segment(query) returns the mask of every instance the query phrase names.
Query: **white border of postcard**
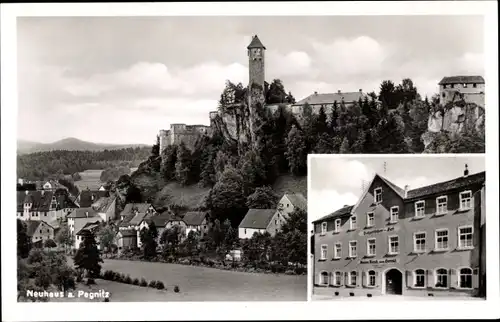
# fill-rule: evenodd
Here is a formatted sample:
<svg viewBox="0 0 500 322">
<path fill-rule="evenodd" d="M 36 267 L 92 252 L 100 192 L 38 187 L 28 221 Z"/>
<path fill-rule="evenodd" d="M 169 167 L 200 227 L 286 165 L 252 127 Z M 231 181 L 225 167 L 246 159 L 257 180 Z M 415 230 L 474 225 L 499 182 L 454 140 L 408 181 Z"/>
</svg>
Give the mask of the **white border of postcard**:
<svg viewBox="0 0 500 322">
<path fill-rule="evenodd" d="M 402 301 L 397 303 L 353 302 L 337 305 L 331 302 L 239 302 L 111 303 L 16 303 L 16 272 L 15 250 L 12 246 L 15 235 L 15 201 L 15 195 L 12 184 L 15 180 L 16 122 L 17 99 L 16 90 L 16 16 L 107 16 L 220 15 L 278 15 L 282 16 L 295 15 L 485 15 L 486 96 L 486 106 L 491 106 L 486 123 L 487 137 L 486 141 L 488 181 L 487 198 L 488 213 L 493 214 L 488 219 L 487 235 L 488 249 L 487 267 L 490 272 L 498 271 L 498 205 L 495 198 L 498 194 L 498 182 L 491 181 L 498 177 L 498 21 L 496 1 L 489 1 L 365 2 L 258 2 L 220 3 L 212 2 L 191 4 L 187 3 L 121 3 L 1 4 L 1 100 L 2 192 L 2 302 L 2 319 L 12 321 L 38 321 L 43 320 L 62 321 L 77 320 L 226 320 L 251 319 L 255 320 L 294 319 L 355 319 L 488 318 L 499 317 L 499 276 L 495 274 L 488 275 L 488 292 L 486 301 L 474 301 L 459 303 L 451 301 Z"/>
</svg>

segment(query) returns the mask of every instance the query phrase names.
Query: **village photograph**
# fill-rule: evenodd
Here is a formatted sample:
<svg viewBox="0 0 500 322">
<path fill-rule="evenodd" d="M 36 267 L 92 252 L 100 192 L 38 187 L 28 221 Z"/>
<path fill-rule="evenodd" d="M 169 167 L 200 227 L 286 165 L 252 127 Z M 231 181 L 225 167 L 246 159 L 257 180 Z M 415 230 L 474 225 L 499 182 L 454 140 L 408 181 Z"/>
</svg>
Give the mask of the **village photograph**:
<svg viewBox="0 0 500 322">
<path fill-rule="evenodd" d="M 264 16 L 64 17 L 17 17 L 17 28 L 17 292 L 19 302 L 50 301 L 148 302 L 157 301 L 307 301 L 308 222 L 307 195 L 308 154 L 420 154 L 485 152 L 485 88 L 484 69 L 482 16 L 374 16 L 268 17 Z M 474 238 L 474 251 L 454 253 L 455 219 L 468 225 L 475 217 L 473 210 L 458 216 L 451 212 L 435 221 L 450 222 L 450 263 L 441 267 L 456 272 L 443 281 L 465 278 L 464 290 L 476 290 L 479 263 L 465 261 L 465 257 L 479 250 Z M 339 262 L 331 261 L 335 239 L 328 220 L 325 241 L 321 241 L 322 220 L 315 243 L 327 244 L 327 262 L 315 247 L 315 288 L 331 295 L 330 282 Z M 483 171 L 478 164 L 462 162 L 461 169 L 447 174 L 458 178 L 466 163 L 472 173 Z M 479 187 L 481 183 L 466 179 L 452 189 Z M 395 275 L 417 267 L 407 266 L 400 258 Z M 394 186 L 401 204 L 401 219 L 406 218 L 400 189 Z M 323 179 L 338 184 L 334 173 L 325 173 Z M 337 211 L 333 203 L 318 218 Z M 357 289 L 339 288 L 340 296 L 351 292 Z M 439 269 L 422 264 L 418 269 Z M 468 206 L 477 190 L 470 191 Z M 430 221 L 426 216 L 414 226 Z M 380 285 L 375 291 L 390 292 Z M 381 279 L 385 271 L 376 269 Z"/>
<path fill-rule="evenodd" d="M 485 159 L 483 155 L 467 156 L 376 156 L 372 155 L 354 156 L 311 156 L 309 166 L 310 191 L 309 220 L 311 227 L 311 268 L 313 279 L 312 300 L 354 300 L 365 299 L 414 300 L 447 299 L 469 300 L 486 298 L 486 246 Z"/>
</svg>

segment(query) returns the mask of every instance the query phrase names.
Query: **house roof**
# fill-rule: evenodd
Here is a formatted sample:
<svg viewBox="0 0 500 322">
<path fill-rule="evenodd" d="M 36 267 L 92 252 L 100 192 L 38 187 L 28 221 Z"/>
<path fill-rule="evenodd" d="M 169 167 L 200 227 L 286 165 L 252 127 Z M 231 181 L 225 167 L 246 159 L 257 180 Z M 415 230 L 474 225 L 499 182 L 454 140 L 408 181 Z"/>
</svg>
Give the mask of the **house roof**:
<svg viewBox="0 0 500 322">
<path fill-rule="evenodd" d="M 115 196 L 112 196 L 108 197 L 102 197 L 92 204 L 92 206 L 97 212 L 101 212 L 102 213 L 109 211 L 108 210 L 116 199 L 116 197 Z"/>
<path fill-rule="evenodd" d="M 82 190 L 80 194 L 79 199 L 79 203 L 80 207 L 84 208 L 87 207 L 91 207 L 94 202 L 96 202 L 99 198 L 103 197 L 107 197 L 109 196 L 109 192 L 107 191 L 93 190 Z"/>
<path fill-rule="evenodd" d="M 78 208 L 71 212 L 67 217 L 68 218 L 82 218 L 91 217 L 89 218 L 97 217 L 98 215 L 96 211 L 91 207 L 87 207 L 83 208 Z"/>
<path fill-rule="evenodd" d="M 205 212 L 198 212 L 192 211 L 184 214 L 183 219 L 183 221 L 187 224 L 185 225 L 197 226 L 201 225 L 206 217 L 207 213 Z"/>
<path fill-rule="evenodd" d="M 82 226 L 78 232 L 76 232 L 76 235 L 80 235 L 84 232 L 82 231 L 92 231 L 99 227 L 100 226 L 99 221 L 95 221 L 97 222 L 86 223 L 83 227 Z"/>
<path fill-rule="evenodd" d="M 165 212 L 159 215 L 153 216 L 152 216 L 146 219 L 147 222 L 149 223 L 153 222 L 156 227 L 165 227 L 166 225 L 170 220 L 173 215 L 167 212 Z"/>
<path fill-rule="evenodd" d="M 27 220 L 26 222 L 25 220 L 27 230 L 26 231 L 27 235 L 31 237 L 35 232 L 38 227 L 41 223 L 41 221 L 39 221 Z"/>
<path fill-rule="evenodd" d="M 254 48 L 261 48 L 266 49 L 266 47 L 265 47 L 257 36 L 256 34 L 255 37 L 254 35 L 251 42 L 248 46 L 247 49 Z"/>
<path fill-rule="evenodd" d="M 246 228 L 265 229 L 268 225 L 272 218 L 277 211 L 273 209 L 249 209 L 239 226 L 239 228 Z"/>
<path fill-rule="evenodd" d="M 307 210 L 307 201 L 303 194 L 302 193 L 298 193 L 290 194 L 285 194 L 285 195 L 292 204 L 293 206 L 303 210 Z"/>
<path fill-rule="evenodd" d="M 411 190 L 409 190 L 407 195 L 407 199 L 413 199 L 422 197 L 427 195 L 431 195 L 443 192 L 461 188 L 480 183 L 485 182 L 485 171 L 470 175 L 466 177 L 461 177 L 431 185 Z"/>
<path fill-rule="evenodd" d="M 349 215 L 354 207 L 354 205 L 347 205 L 343 207 L 328 215 L 314 221 L 312 222 L 314 223 L 322 221 L 330 220 L 330 219 L 343 217 Z"/>
<path fill-rule="evenodd" d="M 27 191 L 17 192 L 17 210 L 23 212 L 23 203 L 31 203 L 32 205 L 31 211 L 49 211 L 52 200 L 54 193 L 53 191 L 45 191 Z"/>
<path fill-rule="evenodd" d="M 439 83 L 439 85 L 448 84 L 454 84 L 475 83 L 484 84 L 485 82 L 483 77 L 481 76 L 450 76 L 448 77 L 444 77 Z"/>
<path fill-rule="evenodd" d="M 152 205 L 149 203 L 127 203 L 124 208 L 120 214 L 120 216 L 125 216 L 134 215 L 135 217 L 136 212 L 139 213 L 146 213 L 149 208 Z"/>
<path fill-rule="evenodd" d="M 401 198 L 405 198 L 405 193 L 404 189 L 401 188 L 387 179 L 378 174 L 375 175 L 378 176 L 383 181 L 398 194 Z"/>
<path fill-rule="evenodd" d="M 137 236 L 137 232 L 136 231 L 131 229 L 126 229 L 128 230 L 121 230 L 116 234 L 121 234 L 123 238 L 124 237 L 133 237 Z"/>
<path fill-rule="evenodd" d="M 56 196 L 57 203 L 58 205 L 58 209 L 74 208 L 78 208 L 77 207 L 73 200 L 67 195 L 63 194 L 60 194 Z"/>
<path fill-rule="evenodd" d="M 292 105 L 305 105 L 306 103 L 310 105 L 327 104 L 331 104 L 335 102 L 341 103 L 342 101 L 347 102 L 354 102 L 364 98 L 366 96 L 363 92 L 357 91 L 359 92 L 351 92 L 329 93 L 314 93 Z"/>
</svg>

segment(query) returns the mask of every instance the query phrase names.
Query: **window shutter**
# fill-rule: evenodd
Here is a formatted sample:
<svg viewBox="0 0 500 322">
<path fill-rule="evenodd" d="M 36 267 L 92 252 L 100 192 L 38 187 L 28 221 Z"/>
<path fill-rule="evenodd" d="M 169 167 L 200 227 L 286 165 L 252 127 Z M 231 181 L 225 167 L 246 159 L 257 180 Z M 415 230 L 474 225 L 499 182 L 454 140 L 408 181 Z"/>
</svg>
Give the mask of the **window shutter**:
<svg viewBox="0 0 500 322">
<path fill-rule="evenodd" d="M 357 271 L 357 277 L 356 282 L 357 286 L 361 286 L 362 285 L 362 281 L 363 271 Z"/>
<path fill-rule="evenodd" d="M 344 279 L 341 278 L 340 280 L 340 284 L 338 285 L 344 285 Z M 342 272 L 341 275 L 342 277 Z"/>
<path fill-rule="evenodd" d="M 472 287 L 475 288 L 479 288 L 479 269 L 475 268 L 477 269 L 473 269 L 472 282 Z"/>
<path fill-rule="evenodd" d="M 430 287 L 434 287 L 435 285 L 435 283 L 433 275 L 433 271 L 429 269 L 427 271 L 427 279 L 426 283 L 427 285 L 425 286 Z"/>
<path fill-rule="evenodd" d="M 366 287 L 368 283 L 367 282 L 367 276 L 368 272 L 364 271 L 366 272 L 362 272 L 362 286 L 365 287 Z"/>
<path fill-rule="evenodd" d="M 346 286 L 349 285 L 348 277 L 349 278 L 348 272 L 345 272 L 344 275 L 344 281 L 345 279 L 344 283 Z"/>
<path fill-rule="evenodd" d="M 454 269 L 450 269 L 450 288 L 457 288 L 458 286 L 458 282 L 457 271 Z"/>
<path fill-rule="evenodd" d="M 413 287 L 413 275 L 412 271 L 406 271 L 406 283 L 408 288 L 409 288 Z"/>
<path fill-rule="evenodd" d="M 331 285 L 335 285 L 335 277 L 334 272 L 332 272 L 328 275 L 330 276 L 329 283 Z"/>
<path fill-rule="evenodd" d="M 377 286 L 377 288 L 380 284 L 380 280 L 379 273 L 377 270 L 375 273 L 375 286 Z"/>
</svg>

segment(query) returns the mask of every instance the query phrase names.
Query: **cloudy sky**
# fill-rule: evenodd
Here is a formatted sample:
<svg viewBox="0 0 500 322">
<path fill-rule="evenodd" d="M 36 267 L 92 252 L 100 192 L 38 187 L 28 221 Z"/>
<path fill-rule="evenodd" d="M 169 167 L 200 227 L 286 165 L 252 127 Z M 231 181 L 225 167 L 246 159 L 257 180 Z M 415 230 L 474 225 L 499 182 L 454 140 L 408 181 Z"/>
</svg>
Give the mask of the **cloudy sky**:
<svg viewBox="0 0 500 322">
<path fill-rule="evenodd" d="M 321 157 L 311 157 L 310 170 L 310 190 L 308 195 L 309 213 L 309 221 L 315 220 L 347 205 L 354 205 L 362 195 L 363 181 L 366 189 L 376 172 L 402 188 L 407 184 L 412 189 L 453 179 L 462 175 L 466 164 L 468 165 L 469 173 L 473 174 L 485 170 L 485 160 L 483 156 L 425 157 L 374 157 L 351 157 L 347 158 L 331 157 L 327 158 Z M 384 173 L 384 161 L 386 164 Z"/>
<path fill-rule="evenodd" d="M 246 48 L 253 34 L 257 34 L 267 48 L 266 59 L 266 80 L 280 78 L 296 98 L 300 99 L 314 92 L 355 91 L 377 91 L 381 80 L 390 79 L 398 83 L 405 77 L 411 77 L 422 95 L 431 95 L 437 91 L 437 84 L 444 75 L 483 74 L 483 19 L 477 16 L 334 16 L 304 17 L 96 17 L 48 18 L 42 17 L 18 18 L 18 138 L 49 143 L 66 137 L 106 143 L 153 143 L 159 129 L 168 128 L 170 123 L 209 124 L 208 112 L 215 109 L 226 79 L 246 84 L 248 80 Z"/>
</svg>

